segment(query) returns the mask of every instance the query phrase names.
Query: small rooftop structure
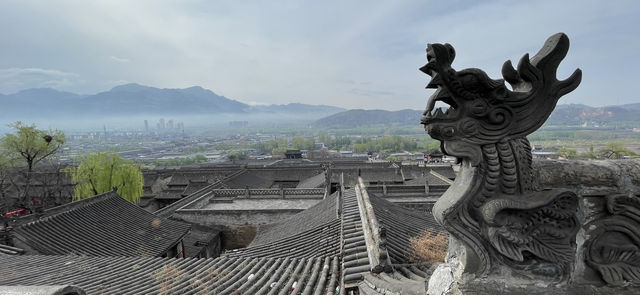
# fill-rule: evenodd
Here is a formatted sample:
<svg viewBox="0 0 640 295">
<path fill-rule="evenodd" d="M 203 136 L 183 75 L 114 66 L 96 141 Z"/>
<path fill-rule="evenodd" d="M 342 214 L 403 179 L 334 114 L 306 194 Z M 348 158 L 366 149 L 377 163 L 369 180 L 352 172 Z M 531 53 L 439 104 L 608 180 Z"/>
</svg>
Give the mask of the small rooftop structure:
<svg viewBox="0 0 640 295">
<path fill-rule="evenodd" d="M 302 157 L 302 152 L 299 150 L 287 150 L 285 153 L 285 158 L 288 159 L 301 159 Z"/>
</svg>

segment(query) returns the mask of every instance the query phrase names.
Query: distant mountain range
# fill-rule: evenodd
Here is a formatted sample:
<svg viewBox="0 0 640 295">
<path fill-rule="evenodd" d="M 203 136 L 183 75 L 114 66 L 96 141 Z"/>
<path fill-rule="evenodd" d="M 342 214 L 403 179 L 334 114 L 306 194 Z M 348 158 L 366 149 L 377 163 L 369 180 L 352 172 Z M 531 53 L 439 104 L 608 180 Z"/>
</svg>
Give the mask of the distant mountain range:
<svg viewBox="0 0 640 295">
<path fill-rule="evenodd" d="M 410 125 L 418 125 L 422 116 L 423 111 L 409 109 L 397 111 L 375 110 L 370 110 L 354 109 L 334 114 L 324 118 L 322 118 L 314 122 L 313 126 L 318 128 L 337 129 L 346 129 L 364 127 L 385 124 Z"/>
<path fill-rule="evenodd" d="M 588 126 L 608 126 L 615 125 L 640 127 L 640 103 L 602 107 L 592 107 L 580 104 L 558 105 L 551 115 L 546 124 L 548 126 L 574 126 L 586 124 Z M 337 113 L 317 120 L 313 123 L 314 127 L 320 128 L 339 129 L 347 129 L 386 124 L 409 125 L 419 125 L 423 110 L 404 110 L 396 111 L 374 110 L 364 110 L 356 109 Z"/>
<path fill-rule="evenodd" d="M 309 105 L 296 103 L 284 105 L 252 106 L 217 94 L 211 91 L 198 86 L 182 89 L 163 89 L 134 84 L 128 84 L 115 87 L 110 90 L 92 95 L 83 95 L 46 88 L 37 88 L 24 90 L 13 94 L 5 95 L 0 94 L 0 116 L 15 118 L 86 116 L 131 115 L 157 115 L 174 116 L 218 114 L 283 113 L 294 113 L 298 115 L 312 113 L 314 118 L 318 118 L 336 113 L 345 110 L 338 107 Z"/>
<path fill-rule="evenodd" d="M 546 125 L 564 125 L 566 126 L 587 124 L 588 125 L 606 125 L 630 123 L 640 123 L 640 103 L 628 104 L 615 106 L 597 107 L 592 107 L 581 104 L 558 105 L 551 115 Z"/>
<path fill-rule="evenodd" d="M 83 117 L 98 121 L 110 116 L 171 116 L 217 118 L 223 122 L 237 120 L 259 121 L 276 120 L 284 118 L 294 118 L 299 121 L 316 121 L 311 125 L 316 128 L 335 129 L 346 129 L 377 125 L 419 125 L 422 110 L 404 110 L 396 111 L 355 109 L 351 110 L 325 105 L 311 105 L 296 103 L 281 105 L 263 105 L 253 106 L 222 96 L 198 86 L 181 89 L 164 89 L 134 84 L 127 84 L 115 87 L 110 90 L 92 95 L 83 95 L 46 88 L 34 88 L 7 95 L 0 94 L 0 118 L 7 120 L 17 120 L 30 121 L 39 118 L 74 118 Z M 558 105 L 547 122 L 547 126 L 573 126 L 586 124 L 590 126 L 599 125 L 640 126 L 640 103 L 595 108 L 579 104 Z"/>
</svg>

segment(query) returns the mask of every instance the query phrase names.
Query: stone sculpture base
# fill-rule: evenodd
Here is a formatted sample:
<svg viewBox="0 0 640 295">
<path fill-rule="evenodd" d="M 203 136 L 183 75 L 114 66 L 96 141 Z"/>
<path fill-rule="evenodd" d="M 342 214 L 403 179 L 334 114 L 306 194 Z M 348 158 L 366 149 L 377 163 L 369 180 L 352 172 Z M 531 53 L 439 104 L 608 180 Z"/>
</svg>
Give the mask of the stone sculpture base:
<svg viewBox="0 0 640 295">
<path fill-rule="evenodd" d="M 500 275 L 492 275 L 482 278 L 463 272 L 467 258 L 466 247 L 451 236 L 446 262 L 438 266 L 429 280 L 427 287 L 429 294 L 575 294 L 579 295 L 596 294 L 640 294 L 640 284 L 633 280 L 635 269 L 640 266 L 635 264 L 634 255 L 638 255 L 639 245 L 628 239 L 640 232 L 640 224 L 634 225 L 634 214 L 640 211 L 640 160 L 600 161 L 534 161 L 535 176 L 541 188 L 562 188 L 569 189 L 579 197 L 579 209 L 578 214 L 582 225 L 576 236 L 575 262 L 572 266 L 569 279 L 560 283 L 528 278 L 504 268 L 499 270 Z M 622 248 L 625 252 L 620 255 L 601 257 Z M 594 242 L 597 238 L 605 233 L 604 241 Z"/>
</svg>

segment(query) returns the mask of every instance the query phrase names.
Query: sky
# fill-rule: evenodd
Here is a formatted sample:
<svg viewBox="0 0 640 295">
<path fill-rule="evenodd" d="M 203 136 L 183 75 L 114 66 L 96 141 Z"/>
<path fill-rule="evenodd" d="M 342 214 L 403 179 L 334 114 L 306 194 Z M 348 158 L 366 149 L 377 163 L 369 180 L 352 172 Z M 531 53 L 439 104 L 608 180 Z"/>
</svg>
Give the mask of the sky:
<svg viewBox="0 0 640 295">
<path fill-rule="evenodd" d="M 578 89 L 562 98 L 559 103 L 579 103 L 594 106 L 640 103 L 640 1 L 630 0 L 586 1 L 404 1 L 213 1 L 207 0 L 153 1 L 60 1 L 0 0 L 0 93 L 9 94 L 26 88 L 46 87 L 83 94 L 95 94 L 125 83 L 135 83 L 162 88 L 183 88 L 198 85 L 230 98 L 251 104 L 282 104 L 291 102 L 332 105 L 347 108 L 399 110 L 408 108 L 423 109 L 432 90 L 424 89 L 430 78 L 417 70 L 426 63 L 425 50 L 427 43 L 451 43 L 457 50 L 453 67 L 459 70 L 472 67 L 481 68 L 494 78 L 501 78 L 500 69 L 507 59 L 516 64 L 525 53 L 535 54 L 550 35 L 564 31 L 571 39 L 571 47 L 558 72 L 558 78 L 565 78 L 577 68 L 583 69 L 583 80 Z"/>
</svg>

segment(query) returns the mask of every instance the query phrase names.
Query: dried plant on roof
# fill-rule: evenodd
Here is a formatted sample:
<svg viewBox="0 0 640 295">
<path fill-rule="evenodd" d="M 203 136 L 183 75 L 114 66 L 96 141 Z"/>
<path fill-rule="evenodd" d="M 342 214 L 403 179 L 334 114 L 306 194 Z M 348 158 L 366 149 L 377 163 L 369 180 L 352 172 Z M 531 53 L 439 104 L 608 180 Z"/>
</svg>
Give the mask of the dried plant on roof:
<svg viewBox="0 0 640 295">
<path fill-rule="evenodd" d="M 156 282 L 160 284 L 159 289 L 159 294 L 166 295 L 172 294 L 170 293 L 172 285 L 181 280 L 184 273 L 185 272 L 173 265 L 167 264 L 150 275 Z"/>
<path fill-rule="evenodd" d="M 425 228 L 418 236 L 409 239 L 411 249 L 413 253 L 413 260 L 417 262 L 421 262 L 429 265 L 438 262 L 444 262 L 445 257 L 446 257 L 449 240 L 448 233 L 441 231 L 436 232 Z"/>
</svg>

